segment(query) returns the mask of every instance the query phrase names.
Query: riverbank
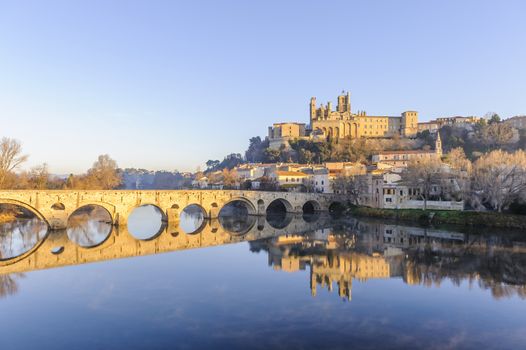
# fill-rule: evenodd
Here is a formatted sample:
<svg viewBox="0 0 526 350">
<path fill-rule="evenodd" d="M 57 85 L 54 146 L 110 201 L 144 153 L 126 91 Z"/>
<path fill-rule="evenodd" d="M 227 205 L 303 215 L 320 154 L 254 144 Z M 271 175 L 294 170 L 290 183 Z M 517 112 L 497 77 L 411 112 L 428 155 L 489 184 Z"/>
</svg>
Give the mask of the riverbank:
<svg viewBox="0 0 526 350">
<path fill-rule="evenodd" d="M 348 214 L 359 217 L 366 217 L 388 219 L 402 222 L 423 224 L 427 225 L 431 224 L 436 225 L 457 225 L 467 227 L 486 227 L 516 229 L 526 230 L 526 216 L 491 212 L 455 211 L 428 210 L 412 209 L 384 209 L 364 207 L 353 206 L 346 210 Z"/>
<path fill-rule="evenodd" d="M 16 220 L 17 218 L 17 216 L 13 213 L 9 212 L 5 213 L 1 213 L 0 211 L 0 224 Z"/>
</svg>

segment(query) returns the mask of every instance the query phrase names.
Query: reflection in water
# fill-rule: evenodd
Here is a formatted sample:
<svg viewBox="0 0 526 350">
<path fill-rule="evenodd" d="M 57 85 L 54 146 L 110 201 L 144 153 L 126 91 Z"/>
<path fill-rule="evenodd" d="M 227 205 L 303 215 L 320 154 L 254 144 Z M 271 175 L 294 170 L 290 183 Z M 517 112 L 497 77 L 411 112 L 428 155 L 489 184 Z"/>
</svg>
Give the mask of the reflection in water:
<svg viewBox="0 0 526 350">
<path fill-rule="evenodd" d="M 318 285 L 331 291 L 335 283 L 340 297 L 351 300 L 352 279 L 363 281 L 371 279 L 380 279 L 401 277 L 406 284 L 440 287 L 441 283 L 446 279 L 459 286 L 463 280 L 472 285 L 475 281 L 481 289 L 490 289 L 494 298 L 517 295 L 522 299 L 526 298 L 526 250 L 524 237 L 467 235 L 456 232 L 374 223 L 351 221 L 350 225 L 340 226 L 339 229 L 319 230 L 312 235 L 282 236 L 259 241 L 250 242 L 252 251 L 267 251 L 269 255 L 269 262 L 276 270 L 295 271 L 304 270 L 309 266 L 311 292 L 315 297 Z"/>
<path fill-rule="evenodd" d="M 146 240 L 154 238 L 160 234 L 164 228 L 162 212 L 156 207 L 152 205 L 143 205 L 134 209 L 128 218 L 127 224 L 129 232 L 137 239 Z"/>
<path fill-rule="evenodd" d="M 255 224 L 257 220 L 257 216 L 245 214 L 240 216 L 234 215 L 220 215 L 218 219 L 221 225 L 225 230 L 234 234 L 238 234 L 240 235 L 244 234 L 250 230 Z"/>
<path fill-rule="evenodd" d="M 13 295 L 17 293 L 19 288 L 18 285 L 17 280 L 26 277 L 22 274 L 18 274 L 14 273 L 15 274 L 0 274 L 0 299 L 9 295 Z"/>
<path fill-rule="evenodd" d="M 197 205 L 191 205 L 187 207 L 180 213 L 179 218 L 180 219 L 179 226 L 185 233 L 190 234 L 197 233 L 202 228 L 205 223 L 205 216 L 202 208 Z"/>
<path fill-rule="evenodd" d="M 112 230 L 111 217 L 109 213 L 102 207 L 89 205 L 78 209 L 68 218 L 67 235 L 70 240 L 82 247 L 94 247 L 104 242 L 109 236 Z"/>
<path fill-rule="evenodd" d="M 218 219 L 221 225 L 225 230 L 234 234 L 244 234 L 250 230 L 253 227 L 257 220 L 257 216 L 251 215 L 250 209 L 246 203 L 239 200 L 231 202 L 223 207 L 219 213 Z"/>
<path fill-rule="evenodd" d="M 411 227 L 368 221 L 347 220 L 335 221 L 324 215 L 314 222 L 295 215 L 284 229 L 275 229 L 263 216 L 244 234 L 233 234 L 228 229 L 241 230 L 252 217 L 234 217 L 205 221 L 198 234 L 188 235 L 174 221 L 152 240 L 141 240 L 133 237 L 125 226 L 114 228 L 105 244 L 86 249 L 72 242 L 67 230 L 51 232 L 38 247 L 22 258 L 0 261 L 0 306 L 9 319 L 0 328 L 3 348 L 118 348 L 131 343 L 133 348 L 167 348 L 176 344 L 183 348 L 249 348 L 256 343 L 267 349 L 279 345 L 283 348 L 361 348 L 520 348 L 524 341 L 524 313 L 526 309 L 526 236 L 509 234 L 470 234 L 429 228 Z M 58 341 L 52 336 L 42 338 L 37 330 L 48 320 L 65 335 Z M 49 270 L 42 273 L 25 273 L 30 271 L 107 261 L 76 268 Z M 100 334 L 110 331 L 111 337 L 76 337 L 83 331 Z M 110 262 L 114 259 L 147 255 L 151 257 Z M 50 313 L 41 310 L 60 311 L 60 317 L 49 318 Z M 196 213 L 193 219 L 189 213 L 187 219 L 199 222 L 203 215 Z M 463 337 L 451 346 L 449 339 L 458 339 L 459 331 Z M 179 250 L 187 252 L 158 255 Z"/>
<path fill-rule="evenodd" d="M 17 273 L 29 270 L 27 266 L 43 268 L 117 258 L 246 241 L 250 241 L 250 250 L 254 252 L 267 251 L 269 263 L 277 270 L 294 271 L 309 270 L 311 293 L 316 296 L 319 287 L 332 291 L 335 284 L 340 296 L 347 300 L 351 300 L 353 280 L 400 278 L 408 285 L 440 286 L 447 279 L 457 286 L 466 281 L 483 289 L 489 289 L 495 298 L 517 295 L 526 299 L 526 246 L 524 237 L 502 234 L 497 236 L 477 235 L 427 228 L 411 227 L 374 222 L 351 220 L 336 222 L 317 215 L 317 221 L 296 216 L 275 214 L 268 216 L 267 220 L 249 215 L 221 215 L 218 221 L 203 221 L 202 210 L 192 210 L 181 215 L 179 226 L 161 227 L 161 233 L 151 241 L 142 241 L 145 246 L 141 246 L 126 228 L 113 229 L 116 239 L 108 248 L 96 248 L 111 232 L 106 221 L 73 219 L 65 234 L 55 231 L 50 237 L 49 247 L 44 244 L 25 259 L 34 259 L 28 264 L 23 262 L 0 267 L 4 295 L 16 292 L 16 282 L 5 273 Z M 37 220 L 13 222 L 1 225 L 0 250 L 3 261 L 26 253 L 46 236 L 45 224 Z M 137 215 L 144 221 L 152 220 L 152 214 L 160 221 L 160 214 L 151 207 L 141 207 Z M 67 247 L 69 239 L 82 247 L 96 247 L 83 251 L 74 251 L 69 247 L 53 253 L 55 246 Z M 132 222 L 133 236 L 142 240 L 148 238 L 151 232 L 140 237 L 141 230 L 148 227 L 146 222 L 134 227 Z M 199 237 L 180 233 L 186 231 L 194 232 L 196 227 L 201 231 Z"/>
<path fill-rule="evenodd" d="M 314 211 L 312 212 L 304 212 L 302 215 L 303 219 L 307 222 L 309 223 L 313 223 L 319 220 L 321 216 L 321 213 L 319 212 Z"/>
<path fill-rule="evenodd" d="M 42 241 L 46 235 L 47 231 L 47 224 L 37 218 L 29 220 L 16 220 L 0 224 L 0 260 L 5 260 L 17 257 L 29 251 Z"/>
<path fill-rule="evenodd" d="M 267 221 L 270 226 L 276 229 L 281 229 L 285 228 L 289 225 L 292 220 L 294 216 L 293 214 L 283 211 L 281 212 L 274 212 L 267 214 Z"/>
</svg>

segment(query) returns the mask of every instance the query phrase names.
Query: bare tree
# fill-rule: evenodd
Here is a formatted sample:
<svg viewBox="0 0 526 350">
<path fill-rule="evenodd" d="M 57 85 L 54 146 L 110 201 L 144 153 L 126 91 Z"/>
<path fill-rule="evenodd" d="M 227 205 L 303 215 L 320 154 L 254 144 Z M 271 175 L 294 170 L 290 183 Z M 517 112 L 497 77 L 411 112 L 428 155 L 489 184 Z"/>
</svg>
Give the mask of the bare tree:
<svg viewBox="0 0 526 350">
<path fill-rule="evenodd" d="M 367 192 L 367 184 L 366 179 L 364 175 L 340 175 L 335 178 L 332 183 L 332 190 L 336 193 L 344 194 L 348 196 L 350 201 L 356 205 L 359 205 L 359 197 Z"/>
<path fill-rule="evenodd" d="M 14 139 L 4 137 L 0 142 L 0 188 L 4 188 L 6 179 L 10 173 L 27 160 L 28 156 L 26 155 L 22 155 L 22 148 L 20 142 Z"/>
<path fill-rule="evenodd" d="M 419 188 L 420 195 L 424 202 L 424 210 L 427 210 L 427 202 L 432 193 L 433 185 L 437 185 L 441 183 L 444 172 L 443 171 L 443 165 L 440 160 L 431 158 L 423 158 L 421 159 L 411 161 L 408 166 L 402 174 L 402 180 L 406 183 Z"/>
<path fill-rule="evenodd" d="M 474 196 L 478 197 L 481 202 L 500 212 L 505 209 L 515 200 L 525 195 L 526 189 L 526 153 L 521 150 L 512 153 L 508 153 L 501 150 L 496 150 L 484 155 L 477 160 L 474 165 L 472 180 Z"/>
<path fill-rule="evenodd" d="M 120 185 L 123 182 L 119 173 L 116 161 L 112 159 L 109 155 L 100 155 L 98 159 L 88 171 L 86 180 L 88 184 L 87 187 L 94 189 L 113 189 Z"/>
<path fill-rule="evenodd" d="M 48 188 L 49 177 L 49 173 L 47 164 L 45 162 L 44 164 L 32 168 L 29 173 L 29 178 L 30 186 L 35 189 L 44 189 Z"/>
<path fill-rule="evenodd" d="M 482 143 L 492 149 L 498 148 L 513 142 L 514 136 L 516 131 L 508 124 L 495 122 L 484 126 L 481 130 L 480 137 Z"/>
<path fill-rule="evenodd" d="M 230 170 L 226 169 L 223 169 L 222 173 L 222 177 L 223 185 L 228 188 L 234 188 L 237 184 L 239 180 L 239 178 L 236 170 L 234 169 Z"/>
</svg>

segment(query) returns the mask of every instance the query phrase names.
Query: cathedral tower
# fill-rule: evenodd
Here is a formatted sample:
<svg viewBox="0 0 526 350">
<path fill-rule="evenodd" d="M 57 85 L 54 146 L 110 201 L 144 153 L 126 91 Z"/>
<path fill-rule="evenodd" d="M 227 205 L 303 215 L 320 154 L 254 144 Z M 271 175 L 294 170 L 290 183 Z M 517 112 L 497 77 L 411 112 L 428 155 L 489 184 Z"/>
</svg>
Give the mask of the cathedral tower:
<svg viewBox="0 0 526 350">
<path fill-rule="evenodd" d="M 310 118 L 311 124 L 312 126 L 312 121 L 316 119 L 316 97 L 311 97 L 310 104 Z"/>
<path fill-rule="evenodd" d="M 337 105 L 337 111 L 341 113 L 346 112 L 350 112 L 351 110 L 350 99 L 350 95 L 349 91 L 345 96 L 345 91 L 342 91 L 342 95 L 338 96 Z"/>
<path fill-rule="evenodd" d="M 439 130 L 438 132 L 437 130 L 437 137 L 435 143 L 435 153 L 436 153 L 438 157 L 442 157 L 443 152 L 442 147 L 442 143 Z"/>
</svg>

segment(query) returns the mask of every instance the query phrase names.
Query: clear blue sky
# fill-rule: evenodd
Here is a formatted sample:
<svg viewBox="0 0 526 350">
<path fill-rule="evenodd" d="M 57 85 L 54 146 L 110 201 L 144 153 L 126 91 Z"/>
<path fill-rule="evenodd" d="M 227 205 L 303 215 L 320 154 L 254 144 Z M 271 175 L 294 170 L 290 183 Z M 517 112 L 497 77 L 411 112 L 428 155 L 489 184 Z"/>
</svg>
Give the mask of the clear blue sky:
<svg viewBox="0 0 526 350">
<path fill-rule="evenodd" d="M 54 173 L 82 172 L 89 168 L 99 154 L 108 153 L 123 167 L 193 170 L 208 159 L 221 159 L 226 154 L 245 150 L 250 136 L 266 134 L 268 125 L 281 121 L 308 121 L 308 104 L 310 96 L 317 96 L 319 102 L 332 101 L 342 89 L 351 90 L 353 110 L 398 115 L 406 109 L 419 110 L 421 120 L 450 115 L 481 115 L 494 110 L 504 117 L 526 113 L 526 1 L 390 1 L 180 1 L 50 1 L 0 0 L 0 136 L 19 138 L 30 157 L 29 166 L 47 162 Z"/>
</svg>

